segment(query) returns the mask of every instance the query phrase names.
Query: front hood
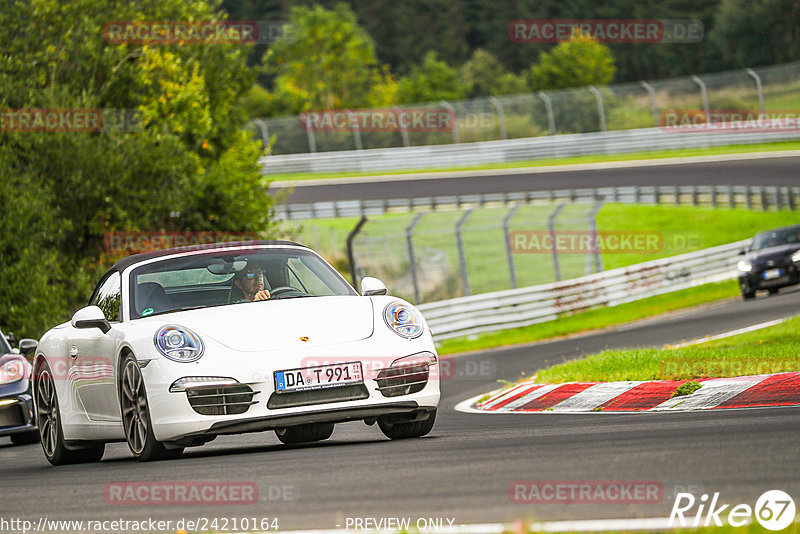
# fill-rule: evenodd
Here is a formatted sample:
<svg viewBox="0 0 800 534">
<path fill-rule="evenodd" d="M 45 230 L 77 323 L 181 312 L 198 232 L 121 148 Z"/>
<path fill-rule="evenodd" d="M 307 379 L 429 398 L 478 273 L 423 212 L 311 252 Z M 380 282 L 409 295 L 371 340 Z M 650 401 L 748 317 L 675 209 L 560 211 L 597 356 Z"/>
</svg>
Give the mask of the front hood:
<svg viewBox="0 0 800 534">
<path fill-rule="evenodd" d="M 371 336 L 373 331 L 373 310 L 370 298 L 356 296 L 332 296 L 328 297 L 312 297 L 244 303 L 182 312 L 171 315 L 169 320 L 193 330 L 203 338 L 210 338 L 236 351 L 257 351 L 291 349 L 301 346 L 312 347 L 362 340 Z M 301 337 L 309 339 L 302 342 Z"/>
<path fill-rule="evenodd" d="M 796 251 L 800 249 L 799 244 L 791 244 L 789 245 L 785 245 L 773 247 L 751 252 L 748 254 L 748 258 L 754 266 L 764 266 L 770 261 L 780 264 L 791 261 L 790 256 Z"/>
</svg>

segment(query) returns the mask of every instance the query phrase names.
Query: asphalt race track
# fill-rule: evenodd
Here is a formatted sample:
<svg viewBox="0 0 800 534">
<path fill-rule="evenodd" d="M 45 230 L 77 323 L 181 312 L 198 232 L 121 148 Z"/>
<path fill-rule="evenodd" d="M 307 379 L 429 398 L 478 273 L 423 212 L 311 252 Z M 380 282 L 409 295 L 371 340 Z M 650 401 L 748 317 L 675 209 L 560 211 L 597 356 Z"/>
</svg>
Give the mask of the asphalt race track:
<svg viewBox="0 0 800 534">
<path fill-rule="evenodd" d="M 800 493 L 800 407 L 720 411 L 714 413 L 515 415 L 464 414 L 453 410 L 456 403 L 496 387 L 498 379 L 516 380 L 524 372 L 607 347 L 659 345 L 723 332 L 800 312 L 800 289 L 748 302 L 734 300 L 631 325 L 612 331 L 526 347 L 475 353 L 458 359 L 460 366 L 471 362 L 483 371 L 442 382 L 443 397 L 436 426 L 428 437 L 392 443 L 375 428 L 359 423 L 340 424 L 329 441 L 307 446 L 284 446 L 270 433 L 223 437 L 199 449 L 189 449 L 181 459 L 148 464 L 134 462 L 124 444 L 110 444 L 102 463 L 54 468 L 47 463 L 38 445 L 14 447 L 4 438 L 0 447 L 0 478 L 4 487 L 0 517 L 98 520 L 102 519 L 278 517 L 280 529 L 345 527 L 346 517 L 450 518 L 457 524 L 508 521 L 522 517 L 544 519 L 667 517 L 672 508 L 674 491 L 720 492 L 720 502 L 753 504 L 765 490 L 782 489 L 796 498 Z M 231 506 L 109 506 L 104 499 L 105 484 L 127 481 L 248 481 L 259 485 L 259 504 Z M 574 480 L 654 481 L 664 486 L 663 498 L 657 504 L 514 504 L 509 497 L 509 486 L 516 480 Z"/>
<path fill-rule="evenodd" d="M 452 177 L 442 178 L 378 181 L 365 177 L 354 183 L 310 185 L 295 188 L 288 197 L 288 203 L 306 203 L 327 201 L 360 199 L 365 200 L 451 195 L 456 191 L 460 194 L 492 193 L 613 186 L 648 185 L 761 185 L 796 186 L 800 181 L 800 156 L 693 163 L 652 165 L 638 167 L 600 168 L 587 170 L 557 171 L 511 174 L 500 174 L 493 176 L 460 176 L 456 172 Z M 273 187 L 272 192 L 281 189 Z"/>
</svg>

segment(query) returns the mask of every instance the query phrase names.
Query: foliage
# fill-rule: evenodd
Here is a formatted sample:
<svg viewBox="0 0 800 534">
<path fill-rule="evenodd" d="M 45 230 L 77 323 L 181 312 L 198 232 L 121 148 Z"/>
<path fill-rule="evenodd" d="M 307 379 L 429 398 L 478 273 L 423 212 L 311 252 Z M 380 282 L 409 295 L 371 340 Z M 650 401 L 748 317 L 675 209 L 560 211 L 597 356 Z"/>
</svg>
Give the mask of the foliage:
<svg viewBox="0 0 800 534">
<path fill-rule="evenodd" d="M 458 73 L 444 62 L 439 60 L 435 52 L 431 51 L 426 54 L 421 65 L 413 67 L 410 73 L 399 80 L 398 97 L 399 103 L 407 104 L 412 103 L 433 102 L 443 100 L 454 100 L 463 99 L 466 94 L 466 88 L 459 78 Z"/>
<path fill-rule="evenodd" d="M 460 77 L 467 89 L 467 96 L 471 98 L 493 95 L 519 94 L 530 91 L 524 78 L 506 70 L 493 54 L 482 49 L 477 49 L 473 55 L 460 69 Z"/>
<path fill-rule="evenodd" d="M 378 66 L 373 39 L 358 24 L 355 14 L 344 4 L 337 4 L 332 11 L 319 6 L 309 8 L 298 6 L 291 8 L 289 31 L 270 48 L 265 57 L 268 72 L 276 77 L 274 85 L 282 100 L 297 104 L 294 113 L 315 109 L 335 109 L 367 107 L 385 103 L 385 93 L 393 94 L 392 89 L 385 87 L 394 83 L 386 70 Z"/>
<path fill-rule="evenodd" d="M 259 169 L 260 144 L 241 131 L 246 118 L 239 100 L 253 85 L 255 73 L 245 66 L 246 45 L 162 45 L 110 44 L 103 38 L 103 25 L 110 20 L 216 20 L 218 16 L 207 2 L 168 0 L 144 5 L 106 0 L 76 0 L 66 3 L 50 0 L 26 2 L 12 2 L 0 14 L 0 109 L 88 109 L 125 110 L 137 120 L 98 131 L 0 131 L 0 190 L 7 205 L 0 220 L 0 247 L 4 268 L 0 283 L 0 326 L 21 336 L 35 337 L 85 303 L 98 276 L 109 265 L 102 238 L 110 231 L 269 231 L 272 205 Z"/>
<path fill-rule="evenodd" d="M 609 48 L 599 43 L 594 39 L 588 36 L 576 34 L 567 41 L 561 43 L 550 51 L 540 55 L 539 62 L 530 69 L 530 85 L 533 90 L 548 90 L 587 86 L 592 85 L 604 85 L 610 82 L 613 78 L 615 70 L 614 61 Z"/>
</svg>

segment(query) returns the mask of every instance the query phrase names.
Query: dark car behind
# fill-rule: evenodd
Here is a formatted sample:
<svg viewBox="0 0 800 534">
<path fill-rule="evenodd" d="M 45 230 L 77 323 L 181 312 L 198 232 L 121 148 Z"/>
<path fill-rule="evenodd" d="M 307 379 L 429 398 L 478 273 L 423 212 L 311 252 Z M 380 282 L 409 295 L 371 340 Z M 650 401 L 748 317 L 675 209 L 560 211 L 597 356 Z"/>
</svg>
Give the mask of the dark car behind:
<svg viewBox="0 0 800 534">
<path fill-rule="evenodd" d="M 31 382 L 31 366 L 24 356 L 17 353 L 12 348 L 6 336 L 0 333 L 0 436 L 9 436 L 14 444 L 28 444 L 38 442 L 39 435 L 33 414 L 33 406 Z M 20 344 L 24 349 L 30 347 L 32 340 L 23 340 Z"/>
<path fill-rule="evenodd" d="M 780 288 L 800 283 L 800 224 L 791 226 L 774 229 L 759 233 L 754 238 L 749 248 L 741 253 L 745 256 L 738 262 L 740 290 L 744 299 L 752 299 L 758 290 L 767 290 L 772 294 L 777 293 Z"/>
</svg>

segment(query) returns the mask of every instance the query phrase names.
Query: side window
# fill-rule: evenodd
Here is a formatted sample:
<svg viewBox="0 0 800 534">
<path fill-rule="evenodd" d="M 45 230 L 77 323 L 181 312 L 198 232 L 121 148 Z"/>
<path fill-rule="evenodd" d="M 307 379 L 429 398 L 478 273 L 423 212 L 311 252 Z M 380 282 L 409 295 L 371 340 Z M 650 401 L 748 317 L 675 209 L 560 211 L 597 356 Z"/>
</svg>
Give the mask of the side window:
<svg viewBox="0 0 800 534">
<path fill-rule="evenodd" d="M 121 282 L 119 273 L 115 272 L 107 279 L 96 293 L 90 304 L 98 306 L 103 312 L 107 320 L 111 322 L 120 322 Z"/>
</svg>

